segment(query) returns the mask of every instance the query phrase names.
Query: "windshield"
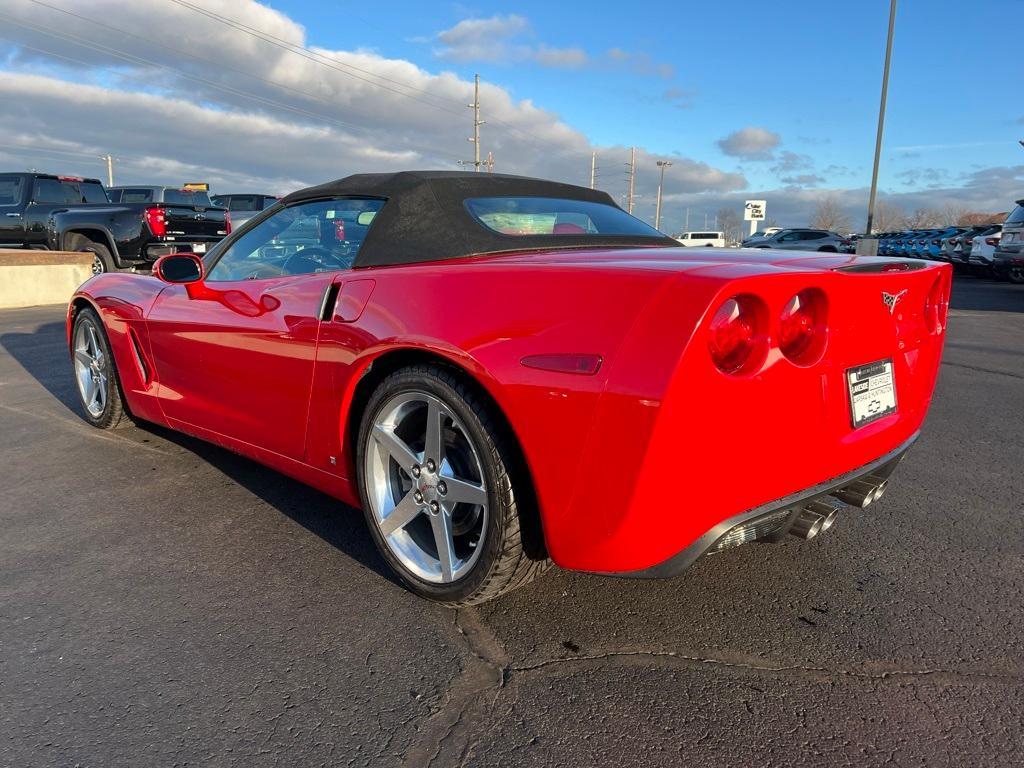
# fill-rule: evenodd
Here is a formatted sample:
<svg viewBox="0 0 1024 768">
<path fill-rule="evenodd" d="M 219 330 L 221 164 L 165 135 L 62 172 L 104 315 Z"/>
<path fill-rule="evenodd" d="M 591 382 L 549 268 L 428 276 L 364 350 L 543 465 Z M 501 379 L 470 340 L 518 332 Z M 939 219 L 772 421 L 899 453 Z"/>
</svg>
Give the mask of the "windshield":
<svg viewBox="0 0 1024 768">
<path fill-rule="evenodd" d="M 5 206 L 16 205 L 20 203 L 22 196 L 22 191 L 24 186 L 23 177 L 19 176 L 0 176 L 0 206 Z"/>
<path fill-rule="evenodd" d="M 510 236 L 563 235 L 626 235 L 663 238 L 660 232 L 617 207 L 608 204 L 570 199 L 531 197 L 489 197 L 465 200 L 465 205 L 470 214 L 482 225 L 497 233 Z"/>
</svg>

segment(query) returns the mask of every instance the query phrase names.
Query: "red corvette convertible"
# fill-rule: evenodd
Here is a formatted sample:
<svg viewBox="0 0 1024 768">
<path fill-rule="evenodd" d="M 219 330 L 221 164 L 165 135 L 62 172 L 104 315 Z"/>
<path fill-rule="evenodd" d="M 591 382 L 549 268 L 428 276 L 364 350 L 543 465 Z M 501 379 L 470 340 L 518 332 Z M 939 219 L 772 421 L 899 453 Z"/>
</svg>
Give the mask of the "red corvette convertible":
<svg viewBox="0 0 1024 768">
<path fill-rule="evenodd" d="M 291 194 L 224 240 L 202 259 L 188 252 L 162 257 L 150 275 L 106 273 L 84 283 L 68 307 L 68 338 L 85 418 L 98 428 L 113 428 L 130 416 L 210 440 L 362 508 L 379 551 L 410 589 L 425 597 L 453 605 L 481 602 L 522 584 L 553 562 L 564 568 L 638 577 L 675 575 L 701 555 L 757 539 L 809 538 L 830 527 L 843 503 L 864 507 L 883 494 L 891 472 L 917 437 L 930 402 L 942 350 L 951 278 L 949 266 L 922 261 L 752 250 L 678 248 L 674 241 L 621 210 L 606 193 L 558 183 L 493 174 L 409 172 L 355 176 Z"/>
</svg>

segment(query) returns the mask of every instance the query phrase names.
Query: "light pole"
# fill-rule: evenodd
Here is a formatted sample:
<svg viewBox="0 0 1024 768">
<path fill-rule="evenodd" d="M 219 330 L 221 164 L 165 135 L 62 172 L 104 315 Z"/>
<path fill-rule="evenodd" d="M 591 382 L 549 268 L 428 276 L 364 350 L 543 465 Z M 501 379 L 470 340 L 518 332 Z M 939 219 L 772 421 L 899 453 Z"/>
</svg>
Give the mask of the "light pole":
<svg viewBox="0 0 1024 768">
<path fill-rule="evenodd" d="M 890 9 L 887 42 L 876 137 L 872 178 L 870 191 L 865 235 L 869 237 L 872 233 L 877 186 L 877 181 L 885 115 L 893 38 L 897 0 L 890 0 Z"/>
<path fill-rule="evenodd" d="M 660 230 L 663 190 L 665 169 L 673 164 L 669 161 L 658 160 L 656 164 L 660 169 L 660 179 L 657 193 L 655 219 L 655 229 Z"/>
</svg>

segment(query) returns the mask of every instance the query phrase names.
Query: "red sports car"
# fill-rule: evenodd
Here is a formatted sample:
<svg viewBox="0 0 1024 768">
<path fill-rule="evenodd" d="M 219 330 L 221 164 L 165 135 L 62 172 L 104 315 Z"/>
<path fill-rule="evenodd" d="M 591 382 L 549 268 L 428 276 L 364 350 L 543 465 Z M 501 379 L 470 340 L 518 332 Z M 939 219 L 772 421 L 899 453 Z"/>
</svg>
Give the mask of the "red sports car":
<svg viewBox="0 0 1024 768">
<path fill-rule="evenodd" d="M 451 605 L 481 602 L 526 582 L 553 562 L 564 568 L 639 577 L 675 575 L 701 555 L 753 540 L 774 540 L 791 533 L 808 539 L 831 525 L 842 502 L 864 507 L 883 493 L 889 476 L 922 427 L 940 362 L 951 280 L 950 267 L 924 261 L 754 250 L 685 248 L 618 208 L 606 193 L 558 183 L 494 174 L 408 172 L 355 176 L 291 194 L 225 239 L 203 258 L 184 252 L 160 258 L 150 275 L 106 273 L 84 283 L 68 307 L 68 338 L 85 418 L 99 428 L 113 428 L 130 416 L 207 439 L 360 507 L 384 558 L 414 592 Z"/>
</svg>

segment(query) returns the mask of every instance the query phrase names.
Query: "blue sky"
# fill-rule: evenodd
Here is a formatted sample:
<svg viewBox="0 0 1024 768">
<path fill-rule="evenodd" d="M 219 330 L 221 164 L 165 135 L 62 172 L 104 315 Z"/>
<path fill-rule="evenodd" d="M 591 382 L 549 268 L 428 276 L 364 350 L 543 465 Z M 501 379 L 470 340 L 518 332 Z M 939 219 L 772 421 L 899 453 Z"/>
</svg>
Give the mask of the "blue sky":
<svg viewBox="0 0 1024 768">
<path fill-rule="evenodd" d="M 311 42 L 333 48 L 370 48 L 386 56 L 408 59 L 431 71 L 446 67 L 468 78 L 475 73 L 558 114 L 599 144 L 641 144 L 654 153 L 680 153 L 704 159 L 726 170 L 742 170 L 754 187 L 775 185 L 784 173 L 770 170 L 778 163 L 750 162 L 723 154 L 716 142 L 731 131 L 753 124 L 780 135 L 780 150 L 810 156 L 814 167 L 796 170 L 822 177 L 828 186 L 855 186 L 869 182 L 889 6 L 882 0 L 848 3 L 787 1 L 762 5 L 758 12 L 741 2 L 608 4 L 536 2 L 474 4 L 397 2 L 351 9 L 335 2 L 276 2 L 272 5 L 306 26 Z M 1024 135 L 1024 105 L 1009 86 L 1020 67 L 1019 47 L 999 43 L 999 29 L 1019 24 L 1024 6 L 1019 0 L 985 0 L 969 4 L 954 0 L 904 0 L 898 7 L 881 180 L 883 189 L 905 191 L 946 184 L 980 168 L 1024 163 L 1024 149 L 1016 141 Z M 461 60 L 440 56 L 436 34 L 468 18 L 479 19 L 513 13 L 527 20 L 527 28 L 509 42 L 532 47 L 581 48 L 595 64 L 558 70 L 515 56 L 503 61 Z M 613 48 L 649 56 L 651 66 L 612 66 L 597 59 Z M 682 98 L 667 98 L 677 88 Z"/>
</svg>

